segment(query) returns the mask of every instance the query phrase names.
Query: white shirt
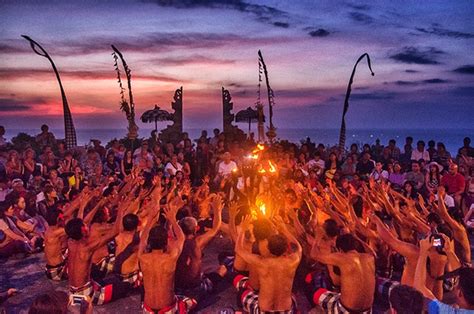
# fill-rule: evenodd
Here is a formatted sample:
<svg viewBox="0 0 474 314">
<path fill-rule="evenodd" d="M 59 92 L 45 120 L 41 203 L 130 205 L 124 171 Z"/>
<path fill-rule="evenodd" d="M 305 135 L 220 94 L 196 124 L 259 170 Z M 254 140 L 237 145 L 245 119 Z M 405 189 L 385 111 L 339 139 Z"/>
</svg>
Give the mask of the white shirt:
<svg viewBox="0 0 474 314">
<path fill-rule="evenodd" d="M 325 168 L 325 164 L 324 160 L 320 159 L 317 162 L 315 159 L 311 159 L 313 160 L 308 161 L 307 165 L 309 170 L 310 170 L 315 167 L 319 167 L 321 170 L 319 171 L 323 171 Z"/>
<path fill-rule="evenodd" d="M 447 208 L 451 208 L 456 206 L 455 205 L 454 198 L 451 196 L 447 194 L 446 193 L 444 200 L 444 202 Z M 435 200 L 438 200 L 438 196 L 437 193 L 435 196 Z"/>
<path fill-rule="evenodd" d="M 416 150 L 413 150 L 411 156 L 411 160 L 415 160 L 417 161 L 421 159 L 425 160 L 426 161 L 430 161 L 430 157 L 428 151 L 424 150 L 422 151 L 424 152 L 419 152 L 418 149 L 414 149 Z"/>
<path fill-rule="evenodd" d="M 224 161 L 220 163 L 218 169 L 218 173 L 223 176 L 225 176 L 231 174 L 234 169 L 237 169 L 237 165 L 234 161 L 230 161 L 227 165 Z"/>
<path fill-rule="evenodd" d="M 165 176 L 168 176 L 171 172 L 171 175 L 175 176 L 177 171 L 182 171 L 183 167 L 178 161 L 177 166 L 176 168 L 171 162 L 168 162 L 165 167 Z M 168 170 L 171 169 L 171 171 Z"/>
</svg>

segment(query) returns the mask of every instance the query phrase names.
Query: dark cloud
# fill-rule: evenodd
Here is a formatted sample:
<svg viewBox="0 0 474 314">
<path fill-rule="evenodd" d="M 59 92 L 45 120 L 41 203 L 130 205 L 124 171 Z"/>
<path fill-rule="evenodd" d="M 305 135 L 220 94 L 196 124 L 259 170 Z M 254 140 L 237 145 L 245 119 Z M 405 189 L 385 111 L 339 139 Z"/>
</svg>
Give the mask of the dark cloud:
<svg viewBox="0 0 474 314">
<path fill-rule="evenodd" d="M 465 65 L 460 67 L 459 67 L 453 70 L 453 72 L 465 74 L 474 74 L 474 65 Z"/>
<path fill-rule="evenodd" d="M 234 64 L 236 60 L 224 59 L 220 59 L 212 58 L 201 55 L 190 55 L 192 56 L 180 57 L 174 57 L 156 58 L 150 61 L 150 63 L 154 63 L 162 65 L 166 65 L 177 66 L 181 65 L 202 64 L 218 64 L 225 65 Z"/>
<path fill-rule="evenodd" d="M 32 77 L 49 76 L 52 80 L 54 77 L 53 71 L 49 69 L 21 68 L 0 68 L 0 79 L 7 79 L 11 80 L 16 79 L 21 79 L 27 77 Z M 75 79 L 90 79 L 94 80 L 109 79 L 113 80 L 116 79 L 116 73 L 112 68 L 110 71 L 98 70 L 91 71 L 87 70 L 73 70 L 61 69 L 60 74 L 62 78 Z M 179 79 L 164 75 L 153 75 L 143 74 L 133 71 L 131 76 L 135 80 L 150 80 L 173 83 L 184 83 L 189 81 Z"/>
<path fill-rule="evenodd" d="M 431 84 L 436 84 L 447 83 L 451 81 L 442 79 L 437 78 L 433 78 L 435 79 L 431 79 L 423 80 L 422 83 Z"/>
<path fill-rule="evenodd" d="M 432 27 L 428 29 L 426 28 L 416 28 L 417 32 L 444 37 L 449 37 L 459 39 L 465 39 L 474 38 L 474 34 L 450 30 L 438 27 Z"/>
<path fill-rule="evenodd" d="M 429 84 L 439 84 L 448 83 L 452 81 L 438 78 L 432 78 L 434 79 L 429 79 L 418 81 L 405 81 L 401 80 L 393 82 L 395 85 L 404 86 L 411 86 Z"/>
<path fill-rule="evenodd" d="M 289 26 L 289 23 L 283 22 L 274 22 L 273 25 L 278 27 L 285 28 L 289 28 L 290 24 Z"/>
<path fill-rule="evenodd" d="M 376 92 L 368 93 L 356 93 L 352 94 L 350 99 L 353 100 L 389 100 L 394 99 L 397 95 L 397 93 L 388 91 L 374 91 Z"/>
<path fill-rule="evenodd" d="M 388 57 L 399 62 L 411 64 L 426 64 L 435 65 L 441 63 L 436 59 L 440 55 L 445 53 L 440 50 L 433 47 L 429 47 L 423 49 L 411 46 L 409 47 L 405 47 L 399 52 Z"/>
<path fill-rule="evenodd" d="M 359 12 L 351 12 L 350 11 L 349 16 L 353 21 L 364 24 L 370 24 L 374 22 L 374 18 L 367 14 Z"/>
<path fill-rule="evenodd" d="M 330 32 L 324 29 L 320 28 L 319 29 L 310 31 L 309 32 L 308 34 L 312 37 L 325 37 L 329 35 L 330 33 Z"/>
<path fill-rule="evenodd" d="M 421 71 L 416 70 L 408 69 L 404 71 L 407 73 L 418 73 Z"/>
<path fill-rule="evenodd" d="M 347 6 L 356 10 L 367 11 L 368 11 L 372 8 L 368 5 L 364 4 L 347 4 Z"/>
<path fill-rule="evenodd" d="M 258 21 L 268 23 L 278 27 L 283 27 L 280 25 L 276 25 L 277 21 L 275 19 L 288 17 L 287 13 L 283 11 L 267 5 L 254 4 L 239 0 L 145 0 L 145 2 L 152 2 L 165 7 L 170 7 L 182 9 L 199 8 L 228 9 L 237 10 L 237 11 L 253 15 Z"/>
<path fill-rule="evenodd" d="M 398 80 L 400 81 L 395 81 L 394 84 L 402 86 L 407 86 L 418 85 L 418 82 L 410 81 L 406 81 Z"/>
<path fill-rule="evenodd" d="M 172 51 L 178 49 L 190 50 L 195 49 L 205 48 L 209 49 L 213 48 L 226 47 L 234 45 L 239 47 L 249 45 L 254 46 L 266 44 L 285 43 L 298 40 L 298 39 L 285 36 L 251 37 L 238 35 L 230 33 L 214 33 L 180 32 L 173 33 L 161 32 L 155 32 L 153 33 L 147 33 L 134 36 L 102 36 L 88 37 L 71 40 L 66 40 L 44 41 L 40 38 L 34 38 L 49 52 L 52 57 L 57 56 L 81 55 L 108 52 L 112 51 L 110 45 L 113 44 L 125 54 L 130 51 L 137 52 L 146 52 L 151 53 Z M 18 39 L 11 42 L 0 47 L 0 53 L 33 53 L 28 43 L 24 40 Z"/>
<path fill-rule="evenodd" d="M 28 111 L 32 109 L 33 109 L 34 105 L 37 104 L 42 104 L 46 103 L 44 99 L 40 98 L 35 98 L 28 100 L 20 100 L 12 98 L 0 98 L 0 112 L 17 112 Z"/>
</svg>

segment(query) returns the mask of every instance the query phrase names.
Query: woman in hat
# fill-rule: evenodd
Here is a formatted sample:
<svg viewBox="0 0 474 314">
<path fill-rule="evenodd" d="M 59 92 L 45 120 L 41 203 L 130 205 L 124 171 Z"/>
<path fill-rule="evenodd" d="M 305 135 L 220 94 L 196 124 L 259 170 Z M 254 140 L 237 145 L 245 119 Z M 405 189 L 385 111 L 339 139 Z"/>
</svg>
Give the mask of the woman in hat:
<svg viewBox="0 0 474 314">
<path fill-rule="evenodd" d="M 425 184 L 427 191 L 431 194 L 436 194 L 438 188 L 440 184 L 442 176 L 441 175 L 442 169 L 443 171 L 443 166 L 434 161 L 427 165 L 428 171 L 426 174 Z"/>
</svg>

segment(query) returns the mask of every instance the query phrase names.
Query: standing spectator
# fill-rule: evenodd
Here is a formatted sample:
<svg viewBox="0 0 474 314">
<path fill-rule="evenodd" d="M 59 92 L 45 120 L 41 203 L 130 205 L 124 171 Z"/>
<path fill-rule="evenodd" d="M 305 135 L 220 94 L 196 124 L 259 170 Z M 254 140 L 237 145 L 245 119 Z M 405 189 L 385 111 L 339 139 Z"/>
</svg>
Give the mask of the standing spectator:
<svg viewBox="0 0 474 314">
<path fill-rule="evenodd" d="M 474 147 L 471 147 L 470 145 L 471 141 L 470 137 L 465 137 L 463 140 L 463 145 L 462 147 L 458 149 L 458 155 L 461 155 L 461 151 L 462 149 L 466 149 L 468 157 L 474 157 Z"/>
<path fill-rule="evenodd" d="M 49 127 L 45 124 L 44 123 L 41 127 L 41 133 L 36 136 L 36 141 L 42 151 L 45 146 L 51 146 L 51 147 L 55 146 L 56 142 L 55 135 L 51 132 L 49 132 Z"/>
<path fill-rule="evenodd" d="M 5 130 L 4 126 L 0 125 L 0 149 L 4 148 L 5 146 L 6 148 L 7 142 L 7 141 L 5 137 L 4 138 L 5 132 Z"/>
<path fill-rule="evenodd" d="M 423 141 L 418 141 L 417 143 L 417 147 L 416 149 L 412 151 L 411 158 L 411 160 L 420 161 L 418 160 L 422 159 L 426 161 L 430 161 L 430 154 L 425 149 L 425 142 Z"/>
<path fill-rule="evenodd" d="M 430 160 L 433 160 L 434 154 L 435 156 L 437 152 L 435 146 L 436 144 L 434 140 L 430 140 L 428 143 L 428 148 L 427 150 L 429 154 L 430 158 Z"/>
</svg>

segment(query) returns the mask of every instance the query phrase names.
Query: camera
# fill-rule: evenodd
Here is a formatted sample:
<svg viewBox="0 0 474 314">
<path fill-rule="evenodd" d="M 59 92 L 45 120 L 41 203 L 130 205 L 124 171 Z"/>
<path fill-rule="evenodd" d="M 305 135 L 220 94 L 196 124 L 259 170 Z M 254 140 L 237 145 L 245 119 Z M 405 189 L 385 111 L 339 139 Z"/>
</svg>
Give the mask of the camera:
<svg viewBox="0 0 474 314">
<path fill-rule="evenodd" d="M 441 249 L 445 248 L 444 247 L 444 240 L 442 236 L 438 234 L 432 234 L 430 237 L 430 242 L 432 239 L 433 245 L 433 247 Z"/>
</svg>

